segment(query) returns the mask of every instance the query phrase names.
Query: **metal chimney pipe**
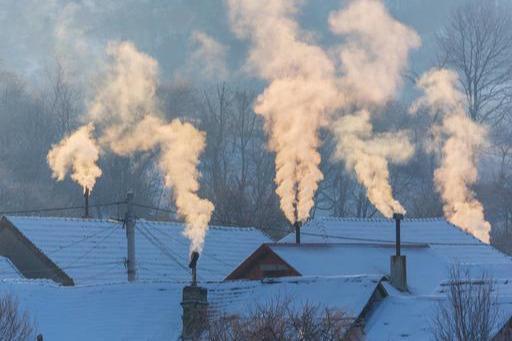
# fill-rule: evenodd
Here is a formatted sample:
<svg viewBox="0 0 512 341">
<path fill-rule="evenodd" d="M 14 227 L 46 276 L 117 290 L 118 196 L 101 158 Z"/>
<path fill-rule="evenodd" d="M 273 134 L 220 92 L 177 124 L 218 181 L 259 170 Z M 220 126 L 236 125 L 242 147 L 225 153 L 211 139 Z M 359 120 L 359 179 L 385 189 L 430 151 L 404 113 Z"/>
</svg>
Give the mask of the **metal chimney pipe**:
<svg viewBox="0 0 512 341">
<path fill-rule="evenodd" d="M 396 232 L 396 256 L 400 256 L 401 254 L 401 233 L 400 229 L 401 225 L 401 221 L 404 217 L 404 215 L 399 213 L 394 213 L 393 216 L 394 220 L 395 218 Z"/>
<path fill-rule="evenodd" d="M 300 236 L 301 223 L 300 221 L 296 221 L 294 224 L 295 229 L 296 243 L 296 244 L 300 244 L 301 242 L 301 234 Z"/>
<path fill-rule="evenodd" d="M 192 269 L 192 279 L 191 286 L 195 287 L 196 285 L 197 287 L 197 262 L 199 257 L 199 253 L 197 251 L 193 251 L 191 255 L 191 259 L 188 267 Z"/>
<path fill-rule="evenodd" d="M 126 212 L 125 221 L 127 241 L 127 271 L 128 281 L 133 282 L 136 278 L 136 267 L 135 244 L 135 216 L 133 210 L 133 202 L 134 194 L 131 190 L 127 193 L 126 206 Z"/>
<path fill-rule="evenodd" d="M 85 207 L 84 218 L 89 218 L 89 200 L 90 192 L 89 188 L 86 187 L 84 193 Z"/>
</svg>

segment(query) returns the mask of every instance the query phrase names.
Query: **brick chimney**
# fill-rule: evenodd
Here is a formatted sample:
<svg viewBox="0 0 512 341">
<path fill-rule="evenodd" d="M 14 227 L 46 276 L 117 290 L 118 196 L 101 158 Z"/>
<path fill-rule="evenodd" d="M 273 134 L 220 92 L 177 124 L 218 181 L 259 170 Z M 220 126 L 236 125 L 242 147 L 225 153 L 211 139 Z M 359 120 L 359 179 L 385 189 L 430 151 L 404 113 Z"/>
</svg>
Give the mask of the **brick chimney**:
<svg viewBox="0 0 512 341">
<path fill-rule="evenodd" d="M 182 340 L 198 340 L 203 332 L 206 330 L 207 324 L 208 309 L 207 290 L 208 289 L 197 286 L 196 270 L 199 253 L 194 251 L 191 255 L 191 259 L 189 266 L 192 271 L 192 281 L 190 285 L 183 288 L 182 299 L 181 305 L 183 310 L 182 321 Z"/>
<path fill-rule="evenodd" d="M 125 226 L 126 230 L 127 242 L 127 273 L 128 281 L 132 282 L 136 280 L 136 266 L 135 243 L 135 215 L 133 209 L 133 202 L 134 194 L 132 191 L 128 191 L 127 195 L 126 204 Z"/>
<path fill-rule="evenodd" d="M 396 234 L 395 255 L 391 256 L 390 262 L 391 284 L 396 288 L 401 291 L 407 291 L 406 264 L 406 257 L 403 255 L 401 255 L 401 239 L 400 225 L 403 218 L 403 214 L 395 213 L 393 217 L 395 221 Z"/>
</svg>

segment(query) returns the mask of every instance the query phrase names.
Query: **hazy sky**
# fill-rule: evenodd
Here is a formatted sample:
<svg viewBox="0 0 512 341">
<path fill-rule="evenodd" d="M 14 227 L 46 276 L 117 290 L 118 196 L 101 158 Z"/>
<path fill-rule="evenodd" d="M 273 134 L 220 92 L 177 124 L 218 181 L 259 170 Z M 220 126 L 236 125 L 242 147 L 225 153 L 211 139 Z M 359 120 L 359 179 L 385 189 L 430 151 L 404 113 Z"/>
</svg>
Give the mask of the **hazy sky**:
<svg viewBox="0 0 512 341">
<path fill-rule="evenodd" d="M 60 0 L 0 0 L 0 17 L 2 23 L 0 33 L 0 65 L 2 69 L 13 70 L 29 77 L 37 77 L 54 62 L 56 57 L 71 70 L 70 74 L 80 77 L 98 66 L 97 62 L 108 40 L 132 40 L 138 48 L 154 57 L 159 61 L 164 77 L 203 77 L 207 72 L 198 60 L 214 52 L 216 59 L 226 59 L 231 75 L 239 76 L 246 49 L 243 43 L 239 42 L 230 31 L 225 6 L 223 0 L 84 0 L 80 1 Z M 385 0 L 387 5 L 396 17 L 415 28 L 424 40 L 423 48 L 412 55 L 411 66 L 419 72 L 433 61 L 433 36 L 446 20 L 450 9 L 465 0 Z M 310 0 L 305 2 L 299 19 L 304 28 L 312 30 L 323 44 L 328 44 L 334 37 L 328 33 L 326 20 L 329 12 L 342 6 L 343 0 Z"/>
</svg>

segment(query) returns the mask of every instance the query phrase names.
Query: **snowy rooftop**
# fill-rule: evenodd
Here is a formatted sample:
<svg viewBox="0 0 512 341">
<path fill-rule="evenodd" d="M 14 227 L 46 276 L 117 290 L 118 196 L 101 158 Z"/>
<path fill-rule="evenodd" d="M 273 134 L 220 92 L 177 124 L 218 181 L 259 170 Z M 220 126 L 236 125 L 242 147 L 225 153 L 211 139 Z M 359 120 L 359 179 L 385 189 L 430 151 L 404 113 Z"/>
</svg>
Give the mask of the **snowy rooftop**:
<svg viewBox="0 0 512 341">
<path fill-rule="evenodd" d="M 59 286 L 50 281 L 34 280 L 22 280 L 20 281 L 0 281 L 0 291 L 14 294 L 20 302 L 21 307 L 27 310 L 35 321 L 39 332 L 48 340 L 137 340 L 178 340 L 181 332 L 181 305 L 182 285 L 168 282 L 156 283 L 129 283 L 105 284 L 70 287 Z M 258 304 L 264 305 L 271 300 L 290 298 L 296 304 L 310 303 L 325 307 L 341 309 L 352 317 L 357 316 L 365 306 L 379 282 L 379 278 L 370 276 L 310 278 L 290 278 L 271 281 L 242 281 L 203 283 L 208 289 L 208 298 L 211 308 L 218 312 L 235 313 L 245 313 Z M 340 291 L 347 295 L 339 295 Z"/>
<path fill-rule="evenodd" d="M 381 276 L 340 276 L 318 277 L 313 276 L 280 278 L 257 281 L 242 280 L 238 281 L 230 281 L 208 286 L 209 292 L 209 301 L 212 307 L 216 310 L 228 313 L 248 313 L 257 303 L 262 305 L 272 301 L 289 299 L 294 306 L 300 307 L 307 303 L 325 308 L 335 308 L 341 310 L 350 317 L 355 318 L 359 315 L 368 302 L 371 296 L 376 289 L 381 279 Z"/>
<path fill-rule="evenodd" d="M 379 219 L 363 219 L 317 218 L 302 227 L 301 246 L 294 244 L 294 234 L 288 235 L 277 244 L 270 244 L 273 251 L 303 275 L 352 275 L 365 274 L 384 275 L 389 274 L 390 256 L 394 254 L 395 232 L 395 220 Z M 485 244 L 443 219 L 405 219 L 401 225 L 402 253 L 407 256 L 407 278 L 411 294 L 431 294 L 438 288 L 440 283 L 447 278 L 450 267 L 457 264 L 470 269 L 474 277 L 480 277 L 483 271 L 494 278 L 512 278 L 512 258 Z"/>
<path fill-rule="evenodd" d="M 110 283 L 126 281 L 125 259 L 126 255 L 126 233 L 122 223 L 114 220 L 7 216 L 8 220 L 41 251 L 71 277 L 77 285 L 97 282 Z M 177 223 L 137 220 L 136 229 L 136 254 L 138 279 L 144 281 L 190 281 L 190 275 L 188 264 L 189 241 L 182 233 L 184 225 Z M 246 257 L 261 244 L 271 240 L 257 229 L 211 226 L 207 234 L 204 249 L 198 264 L 198 280 L 221 280 Z"/>
<path fill-rule="evenodd" d="M 312 220 L 304 225 L 301 230 L 301 242 L 306 243 L 388 243 L 394 244 L 395 240 L 395 221 L 391 219 L 338 218 L 328 217 L 320 217 Z M 412 219 L 406 218 L 401 221 L 401 241 L 404 243 L 425 243 L 441 245 L 481 245 L 482 243 L 470 234 L 441 218 Z M 295 238 L 294 234 L 290 234 L 282 239 L 283 242 L 294 242 Z"/>
<path fill-rule="evenodd" d="M 0 279 L 19 279 L 23 278 L 23 277 L 18 271 L 8 258 L 0 256 Z"/>
</svg>

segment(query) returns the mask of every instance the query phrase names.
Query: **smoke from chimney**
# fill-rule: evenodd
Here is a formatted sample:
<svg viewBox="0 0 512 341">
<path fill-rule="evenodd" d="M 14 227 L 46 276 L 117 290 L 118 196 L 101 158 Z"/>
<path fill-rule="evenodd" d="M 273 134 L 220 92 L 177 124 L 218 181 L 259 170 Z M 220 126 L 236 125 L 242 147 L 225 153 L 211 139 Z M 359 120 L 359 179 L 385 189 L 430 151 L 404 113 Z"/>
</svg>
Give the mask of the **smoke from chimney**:
<svg viewBox="0 0 512 341">
<path fill-rule="evenodd" d="M 129 155 L 136 152 L 147 151 L 155 148 L 159 149 L 159 167 L 163 174 L 166 186 L 172 190 L 179 216 L 184 218 L 186 225 L 184 233 L 191 241 L 191 251 L 201 252 L 205 236 L 214 207 L 212 203 L 198 196 L 199 184 L 198 180 L 200 175 L 197 169 L 199 157 L 205 146 L 205 135 L 189 123 L 176 119 L 169 123 L 165 122 L 157 104 L 156 91 L 158 84 L 158 63 L 148 55 L 137 50 L 134 45 L 128 42 L 108 44 L 107 53 L 111 59 L 106 77 L 99 88 L 98 93 L 90 107 L 90 117 L 102 128 L 101 143 L 118 155 Z"/>
<path fill-rule="evenodd" d="M 294 16 L 300 1 L 290 0 L 227 0 L 232 28 L 239 38 L 250 40 L 251 44 L 246 68 L 251 72 L 268 82 L 268 86 L 257 99 L 254 110 L 265 118 L 265 126 L 269 136 L 269 148 L 276 153 L 275 165 L 276 171 L 275 180 L 281 208 L 288 220 L 292 223 L 306 220 L 314 203 L 314 195 L 323 176 L 319 168 L 321 159 L 317 150 L 319 145 L 318 130 L 327 123 L 326 113 L 336 107 L 342 99 L 335 85 L 335 66 L 323 50 L 309 41 L 308 34 L 300 30 Z"/>
<path fill-rule="evenodd" d="M 97 163 L 100 152 L 99 146 L 92 136 L 94 127 L 91 123 L 83 126 L 72 134 L 66 137 L 60 142 L 52 147 L 47 156 L 48 163 L 52 171 L 53 177 L 60 181 L 64 180 L 65 176 L 70 172 L 73 180 L 82 186 L 85 192 L 87 190 L 92 191 L 97 178 L 101 176 L 102 172 Z"/>
<path fill-rule="evenodd" d="M 179 216 L 184 218 L 186 225 L 184 233 L 191 241 L 191 251 L 201 251 L 210 218 L 214 208 L 212 203 L 198 196 L 199 184 L 198 180 L 200 175 L 197 169 L 199 157 L 205 146 L 205 134 L 196 129 L 189 123 L 176 119 L 169 123 L 165 122 L 157 104 L 156 91 L 158 84 L 158 63 L 148 55 L 138 51 L 131 42 L 110 42 L 106 50 L 109 59 L 105 75 L 97 87 L 97 92 L 88 107 L 88 119 L 93 122 L 100 132 L 98 140 L 102 148 L 123 156 L 159 148 L 159 167 L 163 174 L 166 186 L 172 190 Z M 100 151 L 95 141 L 91 138 L 92 124 L 80 128 L 74 135 L 65 139 L 51 150 L 48 156 L 48 160 L 56 178 L 62 179 L 69 168 L 73 168 L 72 177 L 86 188 L 92 189 L 95 179 L 102 174 L 100 169 L 95 165 Z"/>
<path fill-rule="evenodd" d="M 429 151 L 436 152 L 440 159 L 439 165 L 434 174 L 434 181 L 444 203 L 443 208 L 446 218 L 452 223 L 465 229 L 481 240 L 488 243 L 489 239 L 490 224 L 485 220 L 483 206 L 476 198 L 470 187 L 477 181 L 478 173 L 476 163 L 478 151 L 486 144 L 487 132 L 486 128 L 471 120 L 465 112 L 465 96 L 457 87 L 458 78 L 455 72 L 445 69 L 433 69 L 424 74 L 417 82 L 417 86 L 424 91 L 424 95 L 415 102 L 411 108 L 411 112 L 416 112 L 421 107 L 429 107 L 431 115 L 442 114 L 442 121 L 432 127 L 433 138 L 434 142 L 429 146 Z"/>
<path fill-rule="evenodd" d="M 401 75 L 407 65 L 407 60 L 410 50 L 419 47 L 421 41 L 415 31 L 391 17 L 383 3 L 376 0 L 359 0 L 350 2 L 347 7 L 331 14 L 329 18 L 330 27 L 333 32 L 344 37 L 344 43 L 339 49 L 339 56 L 342 74 L 340 84 L 347 98 L 346 108 L 351 107 L 360 108 L 354 113 L 340 117 L 332 126 L 337 142 L 336 158 L 344 160 L 347 169 L 355 173 L 358 181 L 366 188 L 369 200 L 385 217 L 391 217 L 394 212 L 401 213 L 406 212 L 401 204 L 394 199 L 389 179 L 388 162 L 403 163 L 413 155 L 414 149 L 405 132 L 374 134 L 370 115 L 376 108 L 381 107 L 394 97 L 402 82 Z"/>
</svg>

